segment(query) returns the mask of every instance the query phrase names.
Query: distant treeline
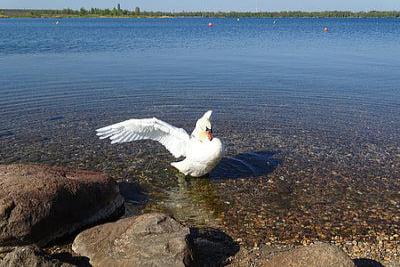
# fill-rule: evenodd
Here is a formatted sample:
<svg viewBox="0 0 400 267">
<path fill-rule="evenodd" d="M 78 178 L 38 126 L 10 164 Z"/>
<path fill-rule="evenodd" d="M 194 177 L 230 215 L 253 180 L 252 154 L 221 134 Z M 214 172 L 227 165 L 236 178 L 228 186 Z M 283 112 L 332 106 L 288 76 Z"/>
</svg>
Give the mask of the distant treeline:
<svg viewBox="0 0 400 267">
<path fill-rule="evenodd" d="M 94 8 L 88 9 L 82 8 L 79 10 L 68 9 L 58 10 L 38 10 L 16 9 L 0 9 L 0 17 L 232 17 L 236 18 L 243 17 L 268 18 L 296 17 L 321 18 L 366 18 L 389 17 L 400 17 L 400 11 L 376 11 L 362 12 L 340 11 L 328 11 L 314 12 L 292 11 L 268 12 L 195 12 L 165 12 L 141 11 L 139 7 L 129 10 L 121 9 L 119 6 L 111 9 L 102 9 Z"/>
</svg>

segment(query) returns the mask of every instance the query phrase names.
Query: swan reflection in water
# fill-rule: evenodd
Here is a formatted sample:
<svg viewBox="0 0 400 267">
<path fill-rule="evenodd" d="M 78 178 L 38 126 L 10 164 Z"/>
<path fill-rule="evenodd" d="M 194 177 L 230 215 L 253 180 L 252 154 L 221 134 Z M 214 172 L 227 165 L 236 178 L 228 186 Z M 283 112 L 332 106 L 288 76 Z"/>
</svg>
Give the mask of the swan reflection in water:
<svg viewBox="0 0 400 267">
<path fill-rule="evenodd" d="M 168 193 L 166 198 L 163 202 L 163 207 L 177 219 L 183 221 L 199 225 L 217 226 L 220 221 L 226 205 L 221 198 L 216 187 L 217 182 L 229 179 L 252 179 L 261 177 L 265 177 L 272 172 L 282 162 L 275 158 L 276 152 L 265 151 L 242 153 L 232 157 L 224 157 L 216 168 L 207 176 L 200 178 L 185 177 L 177 173 L 178 179 L 177 186 L 168 189 Z"/>
</svg>

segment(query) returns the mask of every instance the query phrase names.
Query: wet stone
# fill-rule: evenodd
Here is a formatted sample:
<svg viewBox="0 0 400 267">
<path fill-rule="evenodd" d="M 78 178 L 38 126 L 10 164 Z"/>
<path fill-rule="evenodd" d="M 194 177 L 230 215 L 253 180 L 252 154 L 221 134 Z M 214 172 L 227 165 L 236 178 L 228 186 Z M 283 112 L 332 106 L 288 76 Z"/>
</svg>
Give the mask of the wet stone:
<svg viewBox="0 0 400 267">
<path fill-rule="evenodd" d="M 123 199 L 115 182 L 100 172 L 91 172 L 58 167 L 52 167 L 44 165 L 13 164 L 11 165 L 0 165 L 0 246 L 14 246 L 30 244 L 45 245 L 52 241 L 72 233 L 85 226 L 109 217 L 119 211 L 123 204 Z"/>
<path fill-rule="evenodd" d="M 77 236 L 72 244 L 72 248 L 75 253 L 89 258 L 91 263 L 94 267 L 100 266 L 183 266 L 190 263 L 192 256 L 186 238 L 190 234 L 189 229 L 183 226 L 167 215 L 158 213 L 152 213 L 139 216 L 122 219 L 116 222 L 97 226 L 84 231 Z"/>
</svg>

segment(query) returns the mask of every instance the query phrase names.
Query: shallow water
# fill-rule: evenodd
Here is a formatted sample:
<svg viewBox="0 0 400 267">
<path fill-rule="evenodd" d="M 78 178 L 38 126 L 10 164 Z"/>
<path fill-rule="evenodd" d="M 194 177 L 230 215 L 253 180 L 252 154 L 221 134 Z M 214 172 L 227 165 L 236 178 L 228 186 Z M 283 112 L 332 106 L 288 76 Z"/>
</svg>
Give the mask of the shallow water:
<svg viewBox="0 0 400 267">
<path fill-rule="evenodd" d="M 399 146 L 400 128 L 400 19 L 278 19 L 275 25 L 271 19 L 212 19 L 216 27 L 208 28 L 209 19 L 62 19 L 57 26 L 54 19 L 0 19 L 0 26 L 0 162 L 43 162 L 105 171 L 117 179 L 138 184 L 143 191 L 138 198 L 128 197 L 128 215 L 151 210 L 168 211 L 184 223 L 195 225 L 213 225 L 224 229 L 246 243 L 260 242 L 297 243 L 306 240 L 373 240 L 380 235 L 392 235 L 400 230 L 400 150 Z M 168 164 L 174 159 L 159 145 L 149 142 L 142 142 L 112 146 L 95 138 L 94 129 L 133 117 L 141 118 L 154 116 L 191 131 L 197 118 L 208 109 L 214 109 L 214 132 L 225 142 L 227 156 L 208 179 L 183 179 Z M 327 34 L 321 30 L 326 24 L 331 29 Z"/>
</svg>

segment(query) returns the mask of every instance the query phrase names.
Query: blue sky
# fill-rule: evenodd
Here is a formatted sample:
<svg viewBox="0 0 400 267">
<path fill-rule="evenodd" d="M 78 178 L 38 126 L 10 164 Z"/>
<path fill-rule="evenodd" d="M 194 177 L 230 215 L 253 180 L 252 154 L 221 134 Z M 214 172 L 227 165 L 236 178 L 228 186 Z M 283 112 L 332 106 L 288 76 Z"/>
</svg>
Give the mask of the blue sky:
<svg viewBox="0 0 400 267">
<path fill-rule="evenodd" d="M 262 10 L 266 11 L 289 10 L 303 10 L 307 11 L 326 10 L 348 10 L 357 11 L 380 10 L 400 10 L 400 0 L 305 0 L 112 0 L 114 1 L 106 0 L 0 0 L 0 8 L 46 8 L 53 9 L 68 8 L 78 9 L 82 7 L 88 8 L 93 7 L 110 8 L 120 3 L 122 8 L 130 10 L 137 6 L 144 10 L 180 11 L 184 10 L 188 11 L 195 10 L 226 11 L 251 11 Z"/>
</svg>

